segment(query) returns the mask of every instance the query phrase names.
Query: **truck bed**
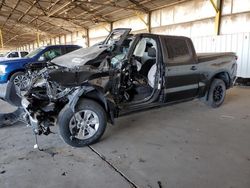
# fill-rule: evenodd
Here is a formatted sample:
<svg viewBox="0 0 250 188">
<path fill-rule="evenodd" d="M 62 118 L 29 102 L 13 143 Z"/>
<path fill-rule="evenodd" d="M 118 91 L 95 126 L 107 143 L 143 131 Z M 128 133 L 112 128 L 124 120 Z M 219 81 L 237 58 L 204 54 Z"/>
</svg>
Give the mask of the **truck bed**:
<svg viewBox="0 0 250 188">
<path fill-rule="evenodd" d="M 224 58 L 226 56 L 234 56 L 235 58 L 236 54 L 232 52 L 224 52 L 222 53 L 197 53 L 198 62 L 200 63 L 214 60 L 220 58 Z"/>
</svg>

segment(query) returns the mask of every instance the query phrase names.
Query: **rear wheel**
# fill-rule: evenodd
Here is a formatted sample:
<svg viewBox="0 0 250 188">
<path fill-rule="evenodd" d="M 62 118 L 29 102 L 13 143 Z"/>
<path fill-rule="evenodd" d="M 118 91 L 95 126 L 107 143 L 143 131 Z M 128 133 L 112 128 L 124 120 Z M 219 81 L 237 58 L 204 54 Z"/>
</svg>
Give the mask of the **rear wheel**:
<svg viewBox="0 0 250 188">
<path fill-rule="evenodd" d="M 226 93 L 226 86 L 224 81 L 220 79 L 214 79 L 212 82 L 212 83 L 209 90 L 207 104 L 212 107 L 215 108 L 216 108 L 222 105 L 224 101 Z"/>
<path fill-rule="evenodd" d="M 74 113 L 66 110 L 60 114 L 61 119 L 58 120 L 58 122 L 60 133 L 64 141 L 68 144 L 74 147 L 83 147 L 97 142 L 102 136 L 106 128 L 107 122 L 106 114 L 104 110 L 101 105 L 92 100 L 85 99 L 78 104 Z"/>
</svg>

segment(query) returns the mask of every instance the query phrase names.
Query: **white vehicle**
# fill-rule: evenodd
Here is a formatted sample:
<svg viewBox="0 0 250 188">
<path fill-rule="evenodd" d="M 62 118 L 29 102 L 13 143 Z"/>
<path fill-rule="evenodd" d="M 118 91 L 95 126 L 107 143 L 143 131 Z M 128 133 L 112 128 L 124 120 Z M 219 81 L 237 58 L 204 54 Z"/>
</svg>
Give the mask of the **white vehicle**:
<svg viewBox="0 0 250 188">
<path fill-rule="evenodd" d="M 27 54 L 28 56 L 28 52 L 26 51 L 12 51 L 8 52 L 2 56 L 0 56 L 0 61 L 6 60 L 17 59 L 25 57 Z"/>
</svg>

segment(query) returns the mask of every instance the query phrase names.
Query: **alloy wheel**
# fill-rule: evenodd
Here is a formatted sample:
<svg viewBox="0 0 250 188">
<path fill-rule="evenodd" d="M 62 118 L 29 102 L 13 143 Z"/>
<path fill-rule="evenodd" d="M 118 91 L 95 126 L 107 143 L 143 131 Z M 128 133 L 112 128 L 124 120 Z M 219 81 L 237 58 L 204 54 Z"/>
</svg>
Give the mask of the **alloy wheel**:
<svg viewBox="0 0 250 188">
<path fill-rule="evenodd" d="M 215 87 L 213 94 L 213 98 L 215 102 L 220 102 L 223 98 L 223 93 L 224 93 L 223 89 L 221 85 L 219 85 Z"/>
<path fill-rule="evenodd" d="M 26 90 L 24 89 L 28 86 L 29 82 L 29 79 L 23 74 L 19 75 L 18 75 L 14 78 L 13 82 L 15 86 L 17 91 L 21 91 Z"/>
<path fill-rule="evenodd" d="M 85 140 L 95 135 L 99 128 L 99 119 L 97 115 L 94 111 L 90 110 L 82 110 L 78 112 L 74 114 L 74 115 L 71 119 L 69 124 L 70 131 L 73 137 L 74 137 L 81 140 Z"/>
</svg>

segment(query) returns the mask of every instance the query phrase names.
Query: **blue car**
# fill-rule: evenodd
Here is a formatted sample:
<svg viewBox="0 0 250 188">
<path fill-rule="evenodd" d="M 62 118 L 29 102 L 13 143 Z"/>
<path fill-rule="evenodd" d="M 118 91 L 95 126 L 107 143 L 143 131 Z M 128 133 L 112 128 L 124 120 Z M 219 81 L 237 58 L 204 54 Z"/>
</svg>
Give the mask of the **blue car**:
<svg viewBox="0 0 250 188">
<path fill-rule="evenodd" d="M 28 80 L 26 76 L 25 75 L 25 67 L 27 64 L 34 63 L 43 63 L 51 60 L 57 57 L 81 48 L 81 46 L 75 45 L 49 45 L 51 46 L 42 47 L 38 48 L 23 58 L 21 59 L 1 61 L 0 64 L 0 99 L 4 100 L 9 103 L 15 106 L 20 106 L 20 102 L 19 97 L 16 93 L 17 89 L 20 91 L 20 90 L 24 89 L 27 84 Z"/>
</svg>

